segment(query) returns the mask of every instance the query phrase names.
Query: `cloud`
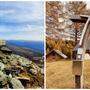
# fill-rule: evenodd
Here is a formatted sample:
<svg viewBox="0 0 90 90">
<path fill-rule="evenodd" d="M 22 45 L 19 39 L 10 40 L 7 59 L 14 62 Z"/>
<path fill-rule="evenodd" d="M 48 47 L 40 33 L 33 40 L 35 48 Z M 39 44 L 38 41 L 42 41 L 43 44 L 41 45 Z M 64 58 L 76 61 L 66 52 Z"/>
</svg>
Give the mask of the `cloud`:
<svg viewBox="0 0 90 90">
<path fill-rule="evenodd" d="M 0 10 L 0 15 L 9 14 L 16 12 L 15 11 L 11 9 L 12 10 Z"/>
<path fill-rule="evenodd" d="M 1 39 L 6 39 L 7 40 L 11 39 L 18 40 L 16 39 L 25 40 L 29 40 L 40 41 L 44 40 L 43 39 L 44 34 L 43 36 L 44 32 L 44 31 L 42 26 L 30 25 L 26 25 L 26 26 L 16 28 L 18 29 L 14 28 L 13 29 L 11 28 L 7 28 L 7 29 L 6 31 L 6 27 L 0 27 L 0 37 L 1 37 L 3 38 Z M 4 36 L 2 36 L 2 35 L 3 35 Z"/>
<path fill-rule="evenodd" d="M 0 2 L 0 13 L 1 11 L 0 16 L 0 37 L 3 39 L 13 39 L 17 40 L 15 39 L 34 40 L 39 40 L 37 41 L 41 40 L 39 41 L 43 40 L 44 26 L 44 22 L 43 7 L 43 2 L 36 2 L 32 1 L 28 2 L 19 2 L 21 1 L 17 2 L 16 1 L 14 2 L 10 2 L 4 1 L 6 2 L 1 1 L 3 2 Z"/>
<path fill-rule="evenodd" d="M 2 14 L 4 16 L 0 16 L 8 19 L 7 20 L 9 19 L 9 22 L 11 19 L 14 23 L 14 21 L 20 22 L 24 22 L 33 20 L 34 21 L 43 19 L 43 6 L 42 2 L 9 2 L 11 3 L 7 3 L 7 5 L 2 4 L 4 5 L 2 7 L 7 7 L 7 9 L 6 8 L 4 9 L 2 8 L 1 11 L 3 11 Z M 8 11 L 5 10 L 7 10 L 8 8 Z"/>
<path fill-rule="evenodd" d="M 9 39 L 18 40 L 26 40 L 39 41 L 43 41 L 43 31 L 42 30 L 38 32 L 37 33 L 38 29 L 37 31 L 35 30 L 36 31 L 31 31 L 27 30 L 27 31 L 18 32 L 17 34 L 15 33 L 10 33 L 12 34 L 8 33 L 9 34 L 5 33 L 6 37 L 5 37 L 1 35 L 0 36 L 1 37 L 3 38 L 1 39 L 11 40 Z"/>
</svg>

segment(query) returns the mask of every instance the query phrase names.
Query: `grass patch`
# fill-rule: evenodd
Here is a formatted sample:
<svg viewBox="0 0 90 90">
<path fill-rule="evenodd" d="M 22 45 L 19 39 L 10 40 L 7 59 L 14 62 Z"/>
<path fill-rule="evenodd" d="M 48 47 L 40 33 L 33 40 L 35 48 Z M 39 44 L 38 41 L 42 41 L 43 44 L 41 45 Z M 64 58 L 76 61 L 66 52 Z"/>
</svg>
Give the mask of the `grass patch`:
<svg viewBox="0 0 90 90">
<path fill-rule="evenodd" d="M 72 73 L 72 61 L 68 60 L 64 61 L 66 60 L 60 60 L 58 61 L 50 62 L 46 62 L 46 87 L 49 88 L 75 88 L 74 77 L 74 75 Z M 90 88 L 90 60 L 86 60 L 85 62 L 84 60 L 84 66 L 83 70 L 84 80 L 83 79 L 84 84 L 84 88 Z"/>
</svg>

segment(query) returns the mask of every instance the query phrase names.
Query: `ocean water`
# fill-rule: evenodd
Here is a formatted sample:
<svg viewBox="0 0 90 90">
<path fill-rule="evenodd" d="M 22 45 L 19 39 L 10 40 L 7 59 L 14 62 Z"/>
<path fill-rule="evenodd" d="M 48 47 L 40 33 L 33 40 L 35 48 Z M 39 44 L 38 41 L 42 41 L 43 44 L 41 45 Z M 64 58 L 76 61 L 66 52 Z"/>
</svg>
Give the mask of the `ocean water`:
<svg viewBox="0 0 90 90">
<path fill-rule="evenodd" d="M 41 53 L 44 53 L 44 42 L 40 41 L 30 41 L 16 40 L 10 40 L 6 41 L 6 44 L 8 44 L 16 46 L 28 48 Z"/>
</svg>

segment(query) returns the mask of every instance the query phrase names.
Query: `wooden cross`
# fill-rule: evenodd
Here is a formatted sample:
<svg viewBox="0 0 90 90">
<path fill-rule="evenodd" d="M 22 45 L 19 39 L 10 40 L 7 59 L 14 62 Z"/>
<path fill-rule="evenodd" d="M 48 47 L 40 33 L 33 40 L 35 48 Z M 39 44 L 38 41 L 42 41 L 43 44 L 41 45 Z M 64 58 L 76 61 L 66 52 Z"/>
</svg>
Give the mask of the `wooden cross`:
<svg viewBox="0 0 90 90">
<path fill-rule="evenodd" d="M 83 88 L 83 66 L 84 66 L 83 62 L 86 50 L 88 49 L 88 43 L 90 40 L 89 41 L 90 29 L 90 16 L 84 15 L 80 15 L 82 16 L 74 16 L 73 18 L 69 18 L 74 22 L 76 22 L 85 23 L 84 28 L 83 28 L 81 37 L 79 42 L 76 46 L 73 51 L 72 60 L 73 58 L 73 63 L 72 67 L 73 73 L 75 76 L 75 88 Z"/>
</svg>

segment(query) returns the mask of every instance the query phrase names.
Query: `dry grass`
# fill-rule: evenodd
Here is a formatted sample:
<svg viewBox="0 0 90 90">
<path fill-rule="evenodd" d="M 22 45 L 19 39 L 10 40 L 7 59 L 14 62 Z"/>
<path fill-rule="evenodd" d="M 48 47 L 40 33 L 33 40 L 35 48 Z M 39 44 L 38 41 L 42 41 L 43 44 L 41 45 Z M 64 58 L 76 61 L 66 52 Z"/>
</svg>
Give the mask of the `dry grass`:
<svg viewBox="0 0 90 90">
<path fill-rule="evenodd" d="M 84 62 L 84 71 L 83 69 L 84 77 L 84 88 L 90 88 L 90 60 L 88 60 Z"/>
<path fill-rule="evenodd" d="M 62 61 L 48 62 L 46 64 L 46 84 L 47 88 L 74 88 L 75 84 L 74 86 L 74 75 L 72 73 L 72 61 L 68 61 L 60 60 Z M 90 66 L 89 68 L 90 64 L 90 61 L 85 61 L 84 64 L 84 88 L 90 88 Z"/>
</svg>

